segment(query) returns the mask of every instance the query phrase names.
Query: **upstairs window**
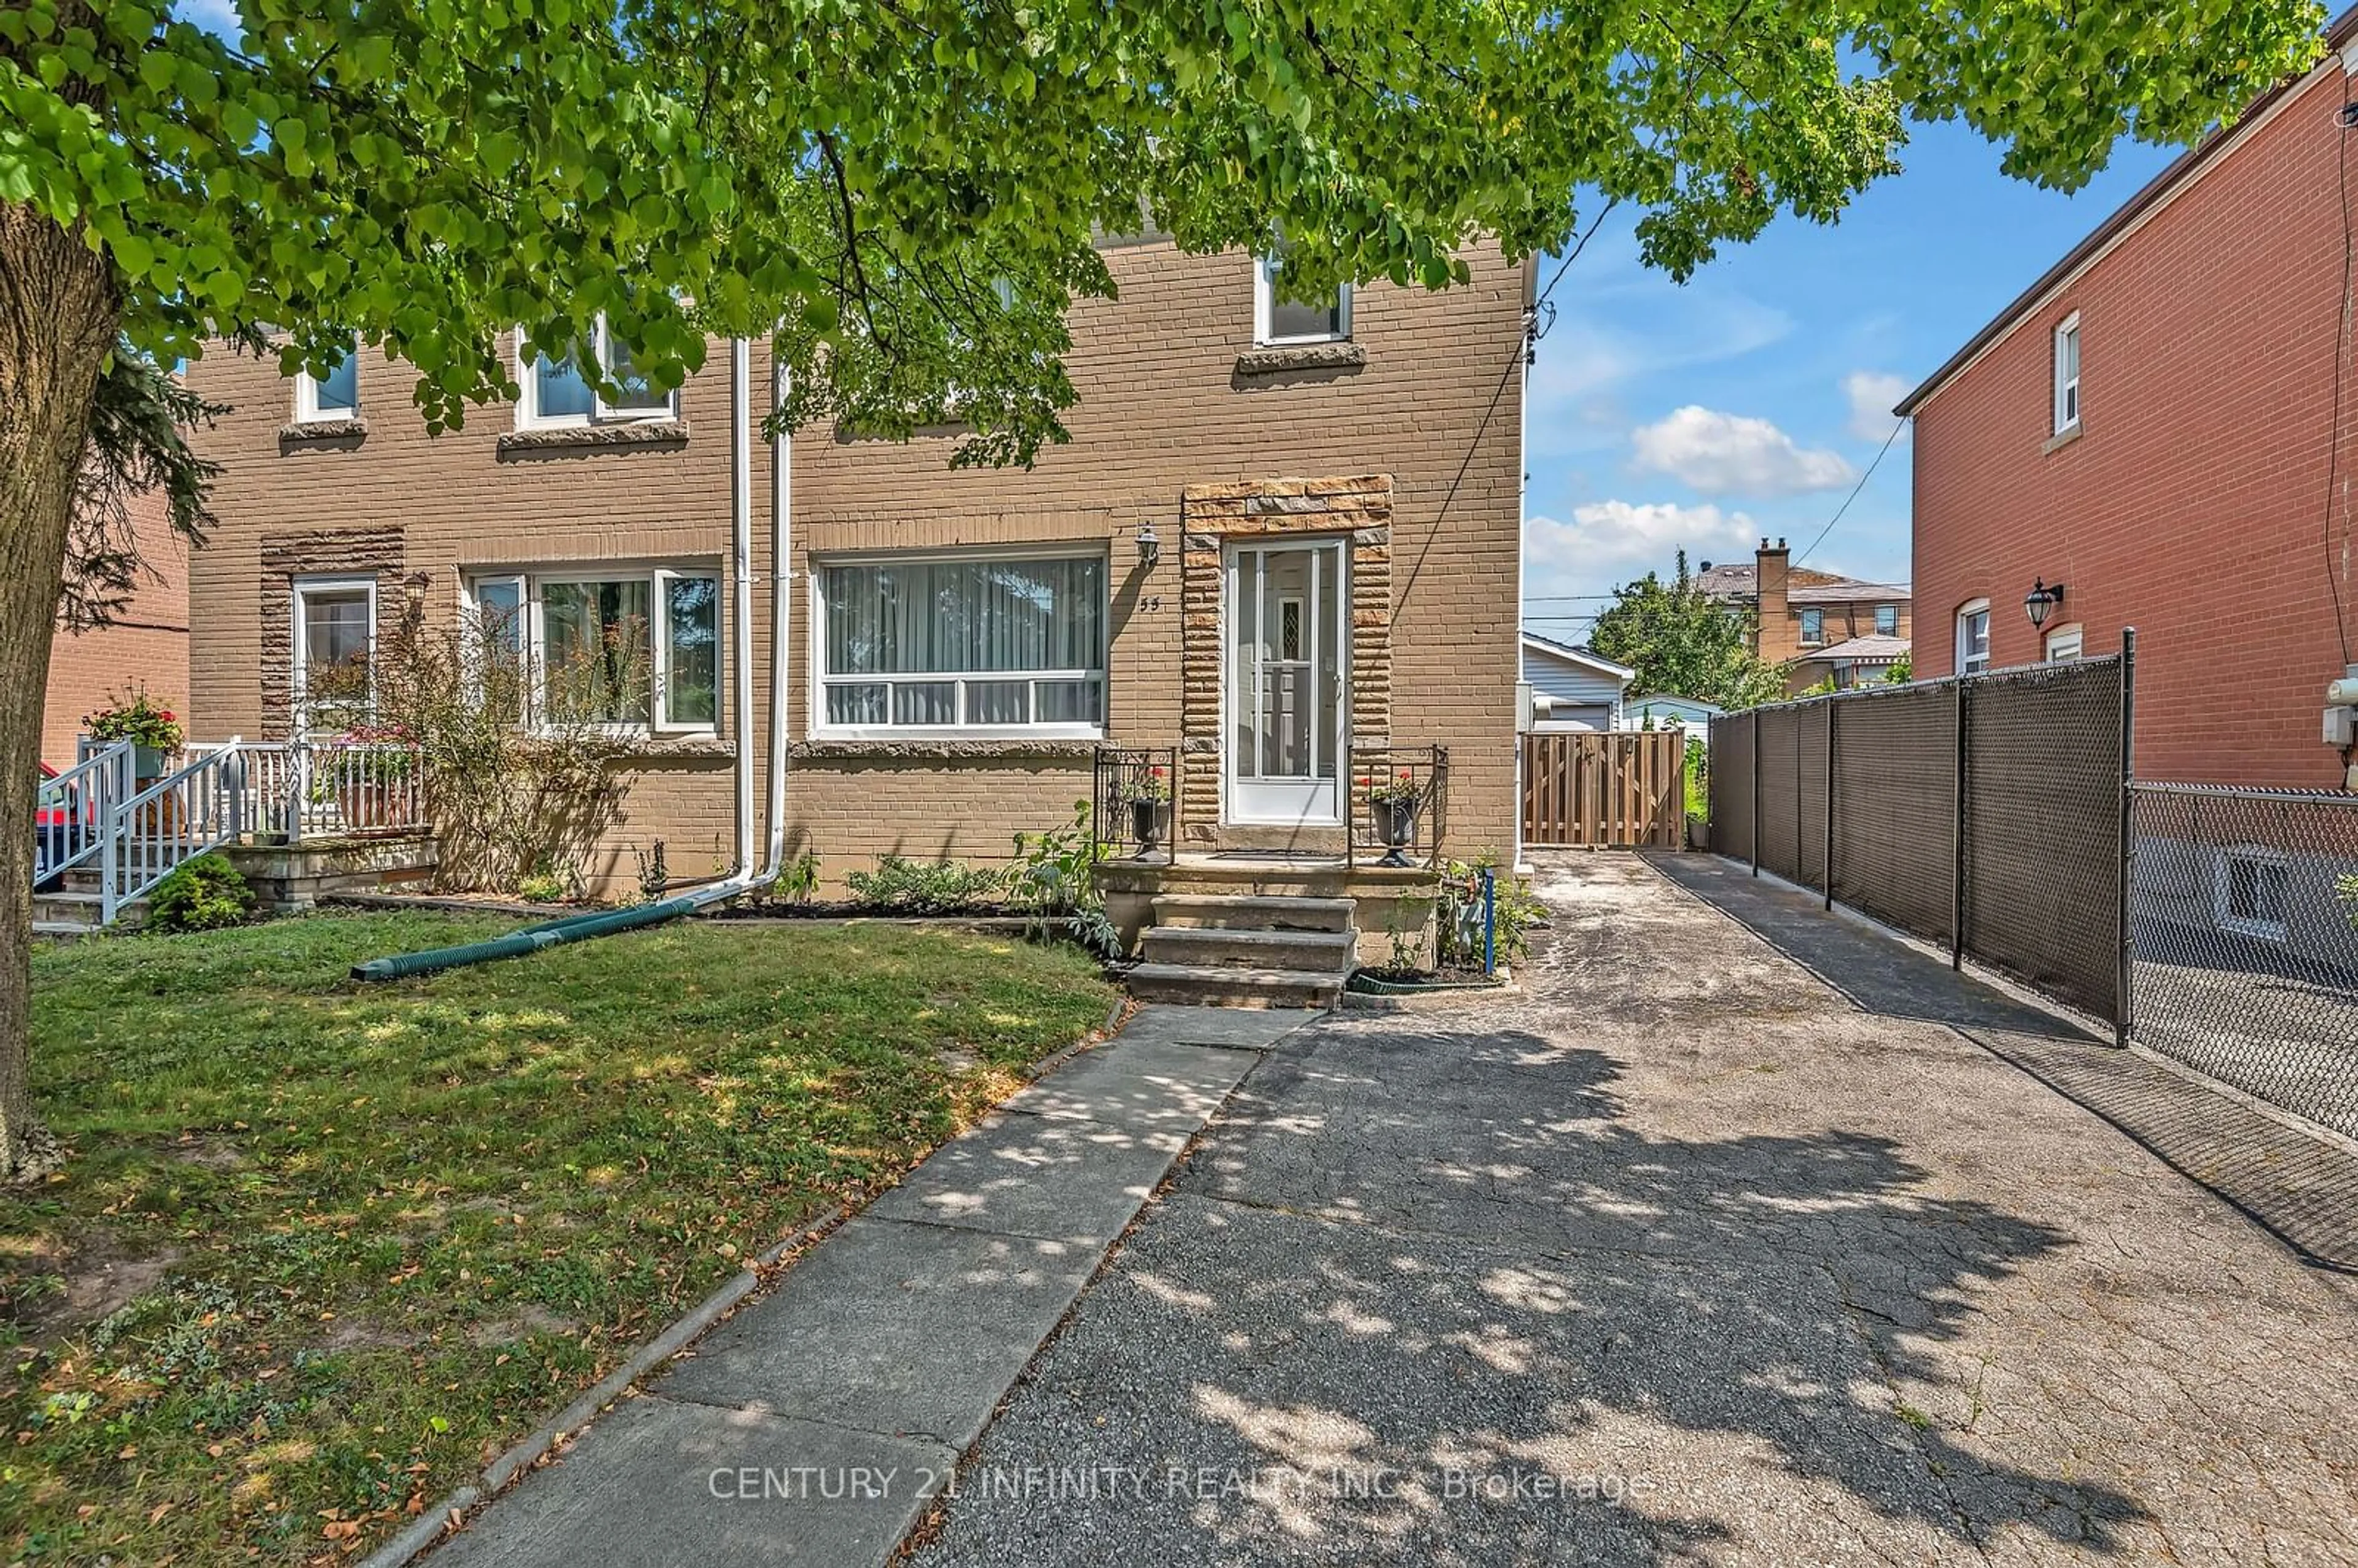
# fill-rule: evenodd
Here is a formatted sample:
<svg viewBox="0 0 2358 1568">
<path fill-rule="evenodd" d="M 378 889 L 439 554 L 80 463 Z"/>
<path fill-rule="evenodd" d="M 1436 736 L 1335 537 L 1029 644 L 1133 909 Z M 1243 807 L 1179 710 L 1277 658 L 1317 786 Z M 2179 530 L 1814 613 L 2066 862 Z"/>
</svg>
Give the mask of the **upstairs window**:
<svg viewBox="0 0 2358 1568">
<path fill-rule="evenodd" d="M 1812 608 L 1800 611 L 1800 641 L 1803 645 L 1812 646 L 1821 645 L 1823 642 L 1823 610 Z"/>
<path fill-rule="evenodd" d="M 1889 604 L 1877 606 L 1874 622 L 1876 634 L 1888 636 L 1897 635 L 1898 620 L 1898 606 Z"/>
<path fill-rule="evenodd" d="M 1292 298 L 1282 278 L 1282 258 L 1272 256 L 1260 257 L 1255 271 L 1254 333 L 1257 343 L 1276 345 L 1345 341 L 1351 333 L 1351 288 L 1347 283 L 1306 301 Z"/>
<path fill-rule="evenodd" d="M 356 418 L 359 415 L 356 352 L 348 348 L 334 369 L 323 377 L 315 377 L 307 370 L 297 372 L 296 392 L 296 420 L 299 423 L 315 423 Z"/>
<path fill-rule="evenodd" d="M 676 417 L 676 394 L 658 391 L 636 367 L 631 348 L 611 333 L 602 312 L 597 319 L 589 349 L 615 387 L 611 398 L 600 395 L 582 368 L 579 352 L 556 359 L 538 354 L 520 363 L 523 395 L 518 411 L 519 427 L 562 427 Z"/>
<path fill-rule="evenodd" d="M 2079 428 L 2081 418 L 2081 320 L 2076 311 L 2056 327 L 2053 341 L 2053 407 L 2052 434 L 2060 436 Z"/>
<path fill-rule="evenodd" d="M 1962 675 L 1982 674 L 1991 666 L 1990 642 L 1991 612 L 1988 600 L 1974 600 L 1960 609 L 1956 621 L 1956 671 Z"/>
</svg>

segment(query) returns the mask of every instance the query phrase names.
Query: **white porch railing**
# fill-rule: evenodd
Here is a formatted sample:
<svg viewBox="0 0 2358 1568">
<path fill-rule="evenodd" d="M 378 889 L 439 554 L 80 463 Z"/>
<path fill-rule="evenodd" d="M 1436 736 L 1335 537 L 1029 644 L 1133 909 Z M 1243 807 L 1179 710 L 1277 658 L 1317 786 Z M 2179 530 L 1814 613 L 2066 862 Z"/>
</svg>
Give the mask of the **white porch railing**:
<svg viewBox="0 0 2358 1568">
<path fill-rule="evenodd" d="M 302 839 L 414 828 L 425 826 L 421 770 L 416 749 L 396 743 L 322 741 L 189 743 L 177 770 L 143 785 L 135 783 L 134 749 L 128 742 L 103 743 L 83 739 L 74 768 L 39 783 L 37 802 L 36 887 L 75 871 L 96 877 L 103 924 L 113 925 L 125 905 L 144 896 L 175 868 L 206 850 L 256 834 L 299 843 Z"/>
</svg>

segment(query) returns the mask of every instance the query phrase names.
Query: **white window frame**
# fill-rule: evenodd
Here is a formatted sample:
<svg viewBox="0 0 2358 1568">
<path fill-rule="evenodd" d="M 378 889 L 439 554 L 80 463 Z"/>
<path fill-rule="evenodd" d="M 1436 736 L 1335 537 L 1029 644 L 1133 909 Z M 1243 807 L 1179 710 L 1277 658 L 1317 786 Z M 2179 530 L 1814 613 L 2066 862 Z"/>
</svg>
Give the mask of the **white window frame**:
<svg viewBox="0 0 2358 1568">
<path fill-rule="evenodd" d="M 1823 611 L 1822 608 L 1811 607 L 1800 610 L 1798 613 L 1799 624 L 1798 639 L 1801 645 L 1813 647 L 1825 645 Z"/>
<path fill-rule="evenodd" d="M 2084 629 L 2081 623 L 2073 622 L 2056 628 L 2046 634 L 2044 643 L 2046 663 L 2077 662 L 2084 656 Z"/>
<path fill-rule="evenodd" d="M 1256 258 L 1254 271 L 1254 341 L 1260 346 L 1280 346 L 1350 341 L 1352 333 L 1352 287 L 1347 281 L 1338 286 L 1336 326 L 1333 330 L 1308 334 L 1272 336 L 1271 324 L 1276 303 L 1274 279 L 1278 258 L 1265 255 Z"/>
<path fill-rule="evenodd" d="M 514 415 L 517 429 L 580 428 L 606 425 L 655 422 L 678 418 L 679 387 L 666 393 L 662 408 L 618 408 L 608 404 L 602 392 L 592 380 L 592 410 L 586 414 L 543 415 L 538 408 L 539 394 L 535 361 L 546 356 L 529 344 L 522 328 L 515 330 L 515 358 L 520 393 Z M 609 358 L 609 330 L 605 313 L 600 311 L 594 319 L 590 349 L 596 359 L 601 379 Z"/>
<path fill-rule="evenodd" d="M 494 583 L 520 584 L 525 656 L 531 667 L 526 701 L 531 712 L 521 720 L 526 728 L 550 729 L 538 719 L 546 705 L 544 675 L 547 665 L 542 589 L 550 584 L 644 580 L 650 589 L 650 705 L 646 722 L 614 721 L 585 726 L 595 731 L 627 737 L 651 734 L 669 738 L 716 738 L 721 731 L 721 717 L 727 707 L 729 670 L 723 574 L 718 565 L 668 562 L 658 564 L 621 562 L 592 564 L 572 563 L 540 570 L 500 565 L 465 573 L 464 613 L 469 625 L 480 625 L 479 588 Z M 668 584 L 678 579 L 702 579 L 714 583 L 716 687 L 713 719 L 674 721 L 668 712 L 670 633 Z"/>
<path fill-rule="evenodd" d="M 362 707 L 373 709 L 374 695 L 374 665 L 380 642 L 378 583 L 374 575 L 344 573 L 298 576 L 292 580 L 290 594 L 290 693 L 293 727 L 298 734 L 311 732 L 308 687 L 308 597 L 315 593 L 362 591 L 365 594 L 368 648 L 366 662 L 369 681 Z"/>
<path fill-rule="evenodd" d="M 1994 630 L 1994 620 L 1985 628 L 1984 635 L 1985 647 L 1978 665 L 1969 668 L 1968 628 L 1971 619 L 1977 615 L 1989 618 L 1991 611 L 1990 600 L 1979 599 L 1962 605 L 1956 612 L 1954 620 L 1954 670 L 1958 676 L 1979 675 L 1992 668 L 1992 652 L 1989 646 L 1990 633 Z"/>
<path fill-rule="evenodd" d="M 319 384 L 308 369 L 299 369 L 296 375 L 295 423 L 312 424 L 359 418 L 361 407 L 357 340 L 346 351 L 353 360 L 354 383 L 353 400 L 349 406 L 327 407 L 319 404 Z"/>
<path fill-rule="evenodd" d="M 934 741 L 980 740 L 1103 740 L 1112 703 L 1110 653 L 1113 584 L 1110 560 L 1104 546 L 1046 542 L 1040 545 L 830 554 L 812 560 L 807 574 L 809 653 L 806 695 L 808 735 L 815 740 Z M 1090 558 L 1100 560 L 1100 667 L 988 672 L 931 672 L 899 675 L 833 674 L 827 668 L 827 626 L 824 576 L 828 568 L 866 565 Z M 1017 679 L 1042 681 L 1097 680 L 1106 688 L 1098 723 L 964 724 L 967 682 Z M 943 725 L 846 725 L 828 722 L 826 688 L 830 680 L 888 685 L 957 682 L 960 722 Z"/>
<path fill-rule="evenodd" d="M 2061 436 L 2080 428 L 2082 415 L 2082 350 L 2080 312 L 2074 310 L 2054 328 L 2052 341 L 2052 435 Z"/>
<path fill-rule="evenodd" d="M 2288 920 L 2275 921 L 2236 914 L 2233 909 L 2231 866 L 2237 861 L 2279 870 L 2285 873 L 2284 902 L 2289 914 L 2292 858 L 2284 852 L 2251 843 L 2222 847 L 2215 854 L 2213 866 L 2214 915 L 2218 927 L 2224 931 L 2281 944 L 2288 940 Z"/>
</svg>

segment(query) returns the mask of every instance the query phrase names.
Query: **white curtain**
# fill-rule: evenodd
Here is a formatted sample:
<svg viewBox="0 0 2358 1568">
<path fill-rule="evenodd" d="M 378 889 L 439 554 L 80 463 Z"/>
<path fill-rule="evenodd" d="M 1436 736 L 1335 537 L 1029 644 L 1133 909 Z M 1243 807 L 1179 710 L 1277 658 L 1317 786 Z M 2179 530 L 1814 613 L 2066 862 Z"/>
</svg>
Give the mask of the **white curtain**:
<svg viewBox="0 0 2358 1568">
<path fill-rule="evenodd" d="M 824 569 L 827 676 L 967 674 L 1069 669 L 1100 672 L 1104 666 L 1104 562 L 1091 557 L 1066 557 L 1026 561 L 945 559 L 832 567 Z"/>
</svg>

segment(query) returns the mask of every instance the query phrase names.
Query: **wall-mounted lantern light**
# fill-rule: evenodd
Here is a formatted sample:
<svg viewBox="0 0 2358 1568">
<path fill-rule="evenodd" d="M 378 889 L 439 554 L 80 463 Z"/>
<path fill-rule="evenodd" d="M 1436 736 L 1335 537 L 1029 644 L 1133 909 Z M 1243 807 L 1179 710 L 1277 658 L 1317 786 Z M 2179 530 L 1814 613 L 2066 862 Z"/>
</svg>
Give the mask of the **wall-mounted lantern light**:
<svg viewBox="0 0 2358 1568">
<path fill-rule="evenodd" d="M 1142 567 L 1152 568 L 1159 563 L 1161 540 L 1150 520 L 1141 527 L 1135 540 L 1140 562 Z"/>
<path fill-rule="evenodd" d="M 2050 586 L 2044 584 L 2043 578 L 2036 580 L 2035 586 L 2024 600 L 2026 613 L 2034 629 L 2043 627 L 2054 608 L 2065 598 L 2065 586 L 2060 583 Z"/>
</svg>

